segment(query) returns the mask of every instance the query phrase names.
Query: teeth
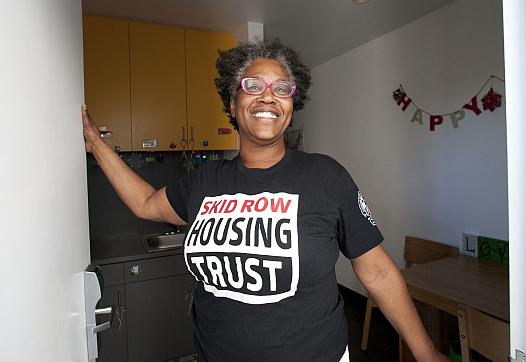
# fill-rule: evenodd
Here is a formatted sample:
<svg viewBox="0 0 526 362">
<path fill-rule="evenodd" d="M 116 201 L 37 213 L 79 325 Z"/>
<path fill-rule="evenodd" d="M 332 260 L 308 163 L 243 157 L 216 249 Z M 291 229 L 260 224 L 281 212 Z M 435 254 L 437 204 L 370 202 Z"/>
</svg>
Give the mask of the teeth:
<svg viewBox="0 0 526 362">
<path fill-rule="evenodd" d="M 260 118 L 277 118 L 277 117 L 274 113 L 267 111 L 263 112 L 258 112 L 253 114 L 253 116 Z"/>
</svg>

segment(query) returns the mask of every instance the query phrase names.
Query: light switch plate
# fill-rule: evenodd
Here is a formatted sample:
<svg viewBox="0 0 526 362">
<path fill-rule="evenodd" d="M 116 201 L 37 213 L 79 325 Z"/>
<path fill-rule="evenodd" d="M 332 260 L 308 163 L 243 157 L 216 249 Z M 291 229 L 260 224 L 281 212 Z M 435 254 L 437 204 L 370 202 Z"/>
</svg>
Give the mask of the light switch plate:
<svg viewBox="0 0 526 362">
<path fill-rule="evenodd" d="M 473 234 L 465 233 L 463 233 L 462 240 L 462 248 L 461 253 L 467 255 L 475 257 L 478 257 L 478 236 Z"/>
</svg>

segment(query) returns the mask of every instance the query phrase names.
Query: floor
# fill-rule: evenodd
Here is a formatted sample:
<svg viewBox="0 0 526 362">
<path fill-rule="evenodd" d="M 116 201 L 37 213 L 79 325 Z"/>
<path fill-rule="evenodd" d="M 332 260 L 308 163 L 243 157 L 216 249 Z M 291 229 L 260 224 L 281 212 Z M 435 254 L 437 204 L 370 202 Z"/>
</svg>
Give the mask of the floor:
<svg viewBox="0 0 526 362">
<path fill-rule="evenodd" d="M 350 358 L 352 362 L 357 362 L 394 361 L 398 361 L 398 335 L 377 307 L 373 309 L 368 348 L 365 352 L 360 349 L 363 323 L 366 304 L 366 298 L 359 294 L 344 287 L 339 288 L 345 303 L 345 313 L 348 321 L 349 331 L 349 348 Z"/>
</svg>

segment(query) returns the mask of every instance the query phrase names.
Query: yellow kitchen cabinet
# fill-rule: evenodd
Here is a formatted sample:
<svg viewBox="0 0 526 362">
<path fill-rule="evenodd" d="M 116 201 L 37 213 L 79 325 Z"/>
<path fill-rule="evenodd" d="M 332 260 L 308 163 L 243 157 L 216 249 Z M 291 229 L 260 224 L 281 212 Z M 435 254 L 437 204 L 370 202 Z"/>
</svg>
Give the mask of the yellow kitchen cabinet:
<svg viewBox="0 0 526 362">
<path fill-rule="evenodd" d="M 234 46 L 234 34 L 187 30 L 171 26 L 98 16 L 84 15 L 85 98 L 91 114 L 99 126 L 111 131 L 111 137 L 104 139 L 113 147 L 126 151 L 211 150 L 229 150 L 238 148 L 238 134 L 230 124 L 216 90 L 214 80 L 217 76 L 215 65 L 218 49 L 225 50 Z"/>
<path fill-rule="evenodd" d="M 132 149 L 138 151 L 153 151 L 182 150 L 187 126 L 185 66 L 185 48 L 184 29 L 169 26 L 133 21 L 129 21 L 130 49 L 131 108 L 132 120 L 131 124 L 132 144 Z"/>
<path fill-rule="evenodd" d="M 215 87 L 214 80 L 217 76 L 215 64 L 218 56 L 218 49 L 225 50 L 234 47 L 234 35 L 229 33 L 220 33 L 185 29 L 186 51 L 186 80 L 188 139 L 188 148 L 193 148 L 197 150 L 229 150 L 238 149 L 238 135 L 231 125 L 227 116 L 224 112 L 222 103 Z"/>
<path fill-rule="evenodd" d="M 124 150 L 131 150 L 131 129 L 129 59 L 128 21 L 100 16 L 84 15 L 83 19 L 84 49 L 84 74 L 85 100 L 91 115 L 99 127 L 105 127 L 111 134 L 104 138 L 109 145 Z"/>
</svg>

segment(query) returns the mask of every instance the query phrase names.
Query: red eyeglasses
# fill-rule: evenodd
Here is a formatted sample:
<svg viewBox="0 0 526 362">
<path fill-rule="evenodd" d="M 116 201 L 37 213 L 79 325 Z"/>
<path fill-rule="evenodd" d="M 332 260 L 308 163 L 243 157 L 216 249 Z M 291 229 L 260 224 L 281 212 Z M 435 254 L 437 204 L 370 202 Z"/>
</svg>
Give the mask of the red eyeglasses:
<svg viewBox="0 0 526 362">
<path fill-rule="evenodd" d="M 262 80 L 258 78 L 243 78 L 240 82 L 238 89 L 243 89 L 243 91 L 251 95 L 258 95 L 262 94 L 269 88 L 274 96 L 281 98 L 288 98 L 293 96 L 296 90 L 296 85 L 294 82 L 286 81 L 278 81 L 271 83 L 267 83 Z"/>
</svg>

